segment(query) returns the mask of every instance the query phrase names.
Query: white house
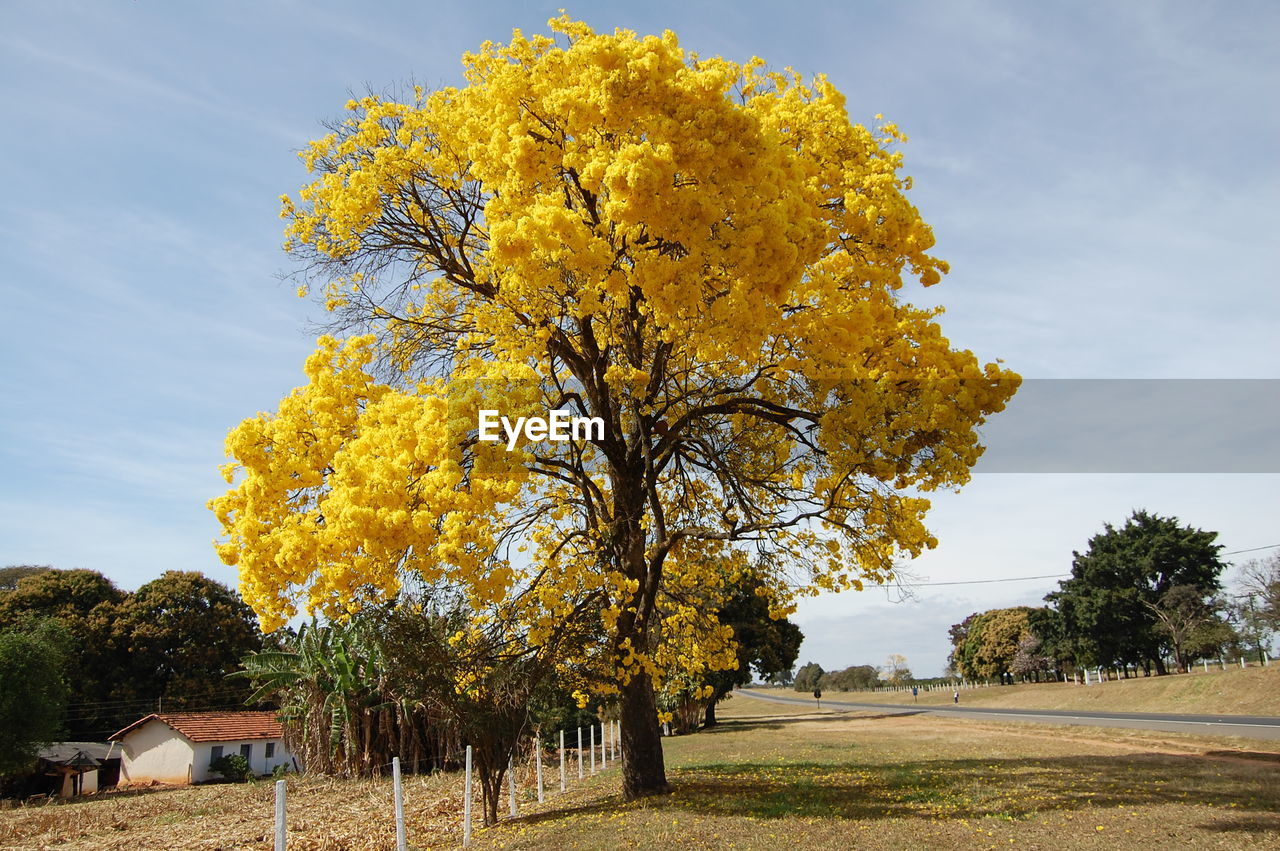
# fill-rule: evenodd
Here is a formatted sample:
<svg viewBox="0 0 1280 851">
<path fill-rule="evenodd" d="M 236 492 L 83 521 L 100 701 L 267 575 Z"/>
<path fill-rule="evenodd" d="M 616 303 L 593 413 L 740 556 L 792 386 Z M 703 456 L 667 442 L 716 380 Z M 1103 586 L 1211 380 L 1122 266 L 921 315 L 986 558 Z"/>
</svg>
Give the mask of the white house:
<svg viewBox="0 0 1280 851">
<path fill-rule="evenodd" d="M 191 784 L 221 778 L 209 769 L 210 763 L 224 755 L 239 753 L 247 759 L 252 772 L 259 775 L 270 774 L 277 765 L 287 765 L 293 772 L 301 769 L 284 744 L 282 727 L 274 712 L 244 712 L 152 713 L 111 736 L 111 740 L 121 743 L 120 785 L 142 784 L 154 781 L 169 784 Z"/>
</svg>

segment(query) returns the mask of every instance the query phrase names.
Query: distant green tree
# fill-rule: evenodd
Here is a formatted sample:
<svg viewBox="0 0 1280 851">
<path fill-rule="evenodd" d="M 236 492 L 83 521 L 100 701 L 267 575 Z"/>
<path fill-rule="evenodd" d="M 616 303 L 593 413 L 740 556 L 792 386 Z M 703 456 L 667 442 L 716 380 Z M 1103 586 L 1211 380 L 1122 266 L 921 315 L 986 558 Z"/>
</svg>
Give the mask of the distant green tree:
<svg viewBox="0 0 1280 851">
<path fill-rule="evenodd" d="M 15 582 L 12 590 L 0 591 L 0 629 L 25 626 L 44 620 L 55 621 L 69 637 L 68 679 L 66 735 L 76 740 L 101 740 L 136 718 L 135 708 L 116 703 L 120 687 L 128 688 L 126 677 L 128 647 L 117 639 L 116 626 L 120 605 L 127 596 L 102 574 L 91 570 L 51 570 L 26 574 Z"/>
<path fill-rule="evenodd" d="M 959 676 L 965 676 L 962 671 L 963 665 L 961 659 L 970 630 L 974 622 L 980 617 L 980 613 L 973 613 L 967 617 L 960 623 L 952 625 L 949 629 L 949 638 L 952 646 L 952 650 L 948 657 L 948 668 Z"/>
<path fill-rule="evenodd" d="M 837 671 L 829 672 L 823 675 L 820 681 L 821 687 L 826 690 L 850 691 L 878 687 L 881 683 L 879 670 L 875 666 L 867 665 L 856 665 Z"/>
<path fill-rule="evenodd" d="M 733 594 L 716 614 L 721 623 L 732 627 L 737 648 L 738 667 L 734 670 L 708 672 L 703 679 L 714 689 L 705 706 L 704 726 L 714 726 L 716 722 L 715 706 L 737 686 L 750 684 L 753 672 L 764 678 L 792 671 L 804 636 L 799 627 L 784 618 L 776 620 L 770 617 L 768 601 L 755 592 L 764 585 L 759 576 L 748 576 L 735 587 Z"/>
<path fill-rule="evenodd" d="M 245 680 L 226 681 L 227 675 L 239 669 L 240 658 L 263 649 L 263 639 L 252 611 L 232 589 L 195 571 L 168 571 L 137 589 L 120 604 L 114 627 L 115 640 L 127 648 L 127 675 L 121 683 L 131 694 L 116 693 L 149 702 L 163 697 L 163 705 L 173 709 L 241 705 L 253 690 Z"/>
<path fill-rule="evenodd" d="M 794 679 L 794 689 L 798 692 L 810 692 L 817 688 L 825 672 L 821 666 L 816 663 L 810 662 L 801 667 L 797 672 Z"/>
<path fill-rule="evenodd" d="M 1152 607 L 1175 585 L 1192 586 L 1207 596 L 1219 590 L 1224 563 L 1218 558 L 1222 546 L 1214 542 L 1218 534 L 1185 526 L 1176 518 L 1135 511 L 1120 529 L 1107 524 L 1103 532 L 1091 538 L 1086 553 L 1074 553 L 1071 578 L 1060 583 L 1060 589 L 1045 598 L 1062 616 L 1064 638 L 1081 664 L 1133 664 L 1165 674 L 1164 650 L 1169 641 L 1157 628 L 1159 620 Z"/>
<path fill-rule="evenodd" d="M 0 631 L 0 775 L 22 772 L 32 766 L 40 747 L 60 738 L 68 688 L 64 677 L 67 660 L 68 635 L 55 621 L 29 622 L 26 628 L 14 627 Z"/>
<path fill-rule="evenodd" d="M 251 691 L 246 682 L 225 680 L 245 654 L 263 648 L 255 617 L 234 591 L 196 572 L 170 571 L 129 595 L 97 571 L 41 569 L 19 575 L 10 590 L 0 590 L 0 629 L 47 620 L 58 623 L 69 638 L 66 734 L 76 740 L 101 740 L 162 704 L 167 708 L 228 708 L 240 704 Z"/>
</svg>

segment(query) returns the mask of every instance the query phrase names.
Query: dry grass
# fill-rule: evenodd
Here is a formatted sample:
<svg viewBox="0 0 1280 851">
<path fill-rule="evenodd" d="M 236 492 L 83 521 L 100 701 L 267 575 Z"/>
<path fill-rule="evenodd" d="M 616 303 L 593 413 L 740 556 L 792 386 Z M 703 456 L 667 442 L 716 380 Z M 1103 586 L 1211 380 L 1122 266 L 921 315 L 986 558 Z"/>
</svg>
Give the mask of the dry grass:
<svg viewBox="0 0 1280 851">
<path fill-rule="evenodd" d="M 1053 728 L 1022 724 L 994 724 L 877 712 L 819 713 L 807 706 L 790 709 L 737 697 L 723 705 L 718 730 L 667 740 L 667 763 L 675 794 L 629 805 L 620 800 L 616 768 L 582 783 L 571 779 L 568 794 L 550 791 L 545 805 L 533 803 L 531 788 L 522 789 L 522 816 L 475 834 L 478 848 L 932 848 L 1278 847 L 1280 838 L 1280 753 L 1257 750 L 1257 742 L 1094 728 Z M 0 848 L 271 848 L 272 785 L 262 784 L 145 790 L 0 812 Z M 384 849 L 394 847 L 389 781 L 346 782 L 294 778 L 290 780 L 290 849 Z M 460 777 L 406 778 L 411 846 L 456 848 L 460 843 Z M 549 790 L 558 771 L 548 764 Z"/>
<path fill-rule="evenodd" d="M 1267 667 L 1232 668 L 1204 673 L 1200 667 L 1193 674 L 1111 681 L 1086 687 L 1072 683 L 1024 684 L 962 690 L 961 705 L 988 707 L 1107 711 L 1280 716 L 1280 662 Z M 913 704 L 910 692 L 832 692 L 824 693 L 823 702 L 834 701 L 895 704 Z M 921 692 L 918 699 L 919 705 L 942 705 L 952 703 L 952 690 Z M 777 689 L 776 693 L 791 697 L 813 697 L 786 689 Z"/>
<path fill-rule="evenodd" d="M 1276 847 L 1280 840 L 1280 753 L 1251 751 L 1254 742 L 1075 727 L 1068 735 L 1045 729 L 876 713 L 769 715 L 758 701 L 734 700 L 721 713 L 727 720 L 718 730 L 668 741 L 668 769 L 677 792 L 664 798 L 624 805 L 614 789 L 604 789 L 578 807 L 528 816 L 483 833 L 479 846 L 489 848 L 932 848 Z"/>
<path fill-rule="evenodd" d="M 0 847 L 18 849 L 58 848 L 133 849 L 191 849 L 273 848 L 274 785 L 268 780 L 250 784 L 185 787 L 155 787 L 107 793 L 69 801 L 0 811 Z M 346 781 L 292 776 L 288 782 L 289 849 L 393 849 L 395 839 L 390 780 Z M 406 819 L 414 835 L 435 837 L 444 845 L 460 844 L 461 789 L 454 776 L 406 777 Z"/>
</svg>

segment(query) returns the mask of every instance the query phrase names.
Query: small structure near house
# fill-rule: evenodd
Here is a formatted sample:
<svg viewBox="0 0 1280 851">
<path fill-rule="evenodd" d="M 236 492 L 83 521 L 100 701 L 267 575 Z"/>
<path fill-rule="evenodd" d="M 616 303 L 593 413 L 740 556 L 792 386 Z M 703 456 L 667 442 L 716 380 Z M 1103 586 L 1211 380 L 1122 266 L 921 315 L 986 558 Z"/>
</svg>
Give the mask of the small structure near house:
<svg viewBox="0 0 1280 851">
<path fill-rule="evenodd" d="M 15 788 L 21 796 L 42 795 L 66 797 L 90 793 L 115 785 L 120 761 L 119 746 L 111 743 L 85 742 L 57 742 L 38 750 L 36 766 L 32 772 L 14 778 Z"/>
<path fill-rule="evenodd" d="M 239 753 L 247 759 L 251 772 L 260 775 L 270 774 L 278 765 L 286 765 L 291 770 L 300 770 L 297 762 L 285 746 L 282 727 L 274 712 L 247 711 L 150 714 L 110 737 L 121 745 L 120 785 L 135 785 L 153 782 L 183 785 L 219 779 L 220 775 L 210 770 L 210 764 L 222 756 Z"/>
</svg>

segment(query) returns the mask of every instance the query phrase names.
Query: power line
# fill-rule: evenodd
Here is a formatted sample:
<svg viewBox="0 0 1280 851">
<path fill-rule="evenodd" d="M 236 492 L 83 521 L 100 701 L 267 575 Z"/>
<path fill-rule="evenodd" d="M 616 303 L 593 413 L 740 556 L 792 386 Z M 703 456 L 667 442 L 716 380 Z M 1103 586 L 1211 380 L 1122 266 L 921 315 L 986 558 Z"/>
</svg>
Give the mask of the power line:
<svg viewBox="0 0 1280 851">
<path fill-rule="evenodd" d="M 906 581 L 902 585 L 888 584 L 863 585 L 864 588 L 889 588 L 933 586 L 943 586 L 981 584 L 1009 582 L 1068 577 L 1072 574 L 1054 574 L 1047 575 L 990 579 L 911 583 Z"/>
<path fill-rule="evenodd" d="M 905 582 L 901 585 L 891 584 L 884 584 L 864 585 L 865 588 L 927 587 L 1000 583 L 1006 582 L 1027 581 L 1045 579 L 1057 579 L 1069 577 L 1073 574 L 1055 574 L 1049 575 L 973 580 L 966 580 L 931 582 Z M 1280 544 L 1275 544 L 1226 552 L 1221 555 L 1234 555 L 1270 549 L 1280 548 Z"/>
<path fill-rule="evenodd" d="M 1245 549 L 1224 553 L 1221 555 L 1229 555 L 1246 553 L 1276 548 L 1280 547 L 1280 543 L 1274 545 L 1270 545 Z"/>
</svg>

